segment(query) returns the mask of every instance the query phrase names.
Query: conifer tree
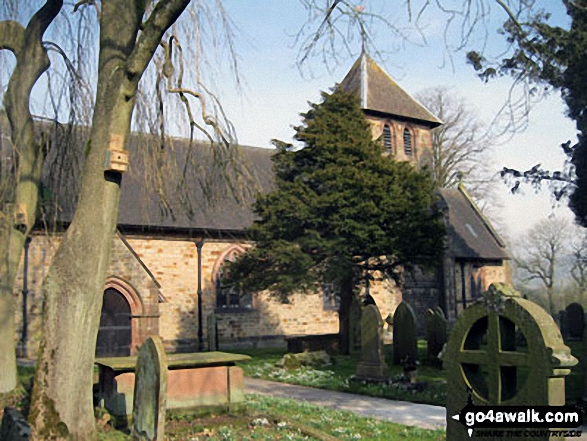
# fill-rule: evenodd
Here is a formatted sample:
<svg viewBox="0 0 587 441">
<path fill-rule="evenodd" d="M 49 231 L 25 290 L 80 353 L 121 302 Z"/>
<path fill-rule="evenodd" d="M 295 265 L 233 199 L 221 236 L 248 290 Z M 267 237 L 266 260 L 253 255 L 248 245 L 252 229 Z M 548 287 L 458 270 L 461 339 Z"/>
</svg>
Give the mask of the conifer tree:
<svg viewBox="0 0 587 441">
<path fill-rule="evenodd" d="M 285 300 L 294 291 L 310 291 L 324 283 L 332 283 L 339 287 L 341 302 L 339 311 L 341 348 L 346 353 L 349 348 L 349 312 L 353 294 L 362 279 L 361 268 L 367 263 L 399 282 L 401 273 L 407 267 L 414 264 L 431 266 L 438 262 L 443 248 L 444 228 L 441 215 L 434 207 L 434 183 L 428 174 L 417 170 L 408 162 L 397 162 L 391 157 L 382 155 L 382 146 L 372 139 L 371 131 L 355 96 L 336 90 L 332 94 L 322 93 L 322 103 L 311 105 L 311 109 L 303 115 L 302 125 L 296 128 L 295 139 L 305 144 L 302 149 L 294 150 L 291 145 L 276 141 L 278 151 L 273 157 L 276 181 L 274 191 L 258 198 L 254 208 L 258 219 L 248 231 L 256 245 L 231 266 L 231 278 L 240 282 L 245 290 L 269 290 Z"/>
</svg>

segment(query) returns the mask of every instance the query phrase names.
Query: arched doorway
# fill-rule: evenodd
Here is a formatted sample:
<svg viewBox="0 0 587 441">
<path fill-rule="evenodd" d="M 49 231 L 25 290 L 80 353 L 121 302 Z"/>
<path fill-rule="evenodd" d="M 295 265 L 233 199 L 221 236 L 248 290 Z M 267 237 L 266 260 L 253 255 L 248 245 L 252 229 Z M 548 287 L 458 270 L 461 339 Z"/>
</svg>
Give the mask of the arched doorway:
<svg viewBox="0 0 587 441">
<path fill-rule="evenodd" d="M 131 314 L 131 307 L 124 295 L 114 288 L 107 288 L 104 292 L 103 302 L 96 348 L 96 357 L 110 357 L 129 356 L 131 352 L 132 331 Z"/>
</svg>

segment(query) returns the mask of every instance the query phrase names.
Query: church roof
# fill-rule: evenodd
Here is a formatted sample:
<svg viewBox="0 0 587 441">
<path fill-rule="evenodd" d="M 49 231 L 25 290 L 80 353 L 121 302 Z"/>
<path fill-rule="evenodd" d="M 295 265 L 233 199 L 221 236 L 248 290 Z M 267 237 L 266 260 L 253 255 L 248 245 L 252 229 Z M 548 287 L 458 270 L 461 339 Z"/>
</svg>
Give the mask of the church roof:
<svg viewBox="0 0 587 441">
<path fill-rule="evenodd" d="M 356 61 L 339 86 L 347 92 L 357 94 L 361 100 L 361 105 L 364 110 L 418 121 L 428 125 L 432 128 L 439 126 L 442 122 L 394 81 L 381 67 L 366 54 L 362 54 Z"/>
<path fill-rule="evenodd" d="M 441 198 L 441 206 L 447 217 L 447 233 L 448 237 L 447 250 L 448 255 L 454 258 L 471 260 L 480 259 L 497 260 L 510 259 L 505 249 L 505 244 L 492 227 L 490 223 L 483 215 L 462 186 L 457 189 L 440 189 L 439 194 Z"/>
</svg>

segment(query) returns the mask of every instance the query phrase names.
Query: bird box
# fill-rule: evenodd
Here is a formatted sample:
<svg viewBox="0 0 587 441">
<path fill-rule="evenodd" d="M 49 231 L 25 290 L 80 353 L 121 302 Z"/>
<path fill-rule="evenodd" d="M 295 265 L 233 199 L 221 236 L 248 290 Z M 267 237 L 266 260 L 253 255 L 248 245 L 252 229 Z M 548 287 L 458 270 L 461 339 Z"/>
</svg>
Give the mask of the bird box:
<svg viewBox="0 0 587 441">
<path fill-rule="evenodd" d="M 20 203 L 16 205 L 14 213 L 14 226 L 16 229 L 25 231 L 28 226 L 28 222 L 27 205 L 24 203 Z"/>
<path fill-rule="evenodd" d="M 128 151 L 112 149 L 107 151 L 106 156 L 104 167 L 105 171 L 111 171 L 123 173 L 128 171 L 129 163 L 129 155 Z"/>
</svg>

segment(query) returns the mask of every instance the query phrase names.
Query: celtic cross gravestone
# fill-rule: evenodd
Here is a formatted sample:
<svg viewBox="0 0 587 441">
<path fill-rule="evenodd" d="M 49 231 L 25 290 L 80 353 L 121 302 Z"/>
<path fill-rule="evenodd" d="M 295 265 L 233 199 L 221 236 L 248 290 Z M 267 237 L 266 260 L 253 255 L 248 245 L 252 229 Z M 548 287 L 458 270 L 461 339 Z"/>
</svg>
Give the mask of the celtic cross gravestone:
<svg viewBox="0 0 587 441">
<path fill-rule="evenodd" d="M 570 367 L 578 363 L 564 343 L 558 327 L 550 315 L 539 306 L 528 300 L 522 299 L 520 294 L 512 288 L 503 284 L 493 284 L 483 296 L 482 300 L 466 309 L 457 320 L 442 356 L 447 375 L 447 439 L 457 441 L 470 439 L 468 429 L 452 417 L 460 412 L 471 399 L 473 405 L 559 406 L 565 404 L 565 394 L 564 377 L 570 373 Z M 559 439 L 539 436 L 531 439 Z M 495 440 L 503 438 L 495 436 L 485 438 Z M 504 439 L 511 439 L 504 434 Z"/>
</svg>

